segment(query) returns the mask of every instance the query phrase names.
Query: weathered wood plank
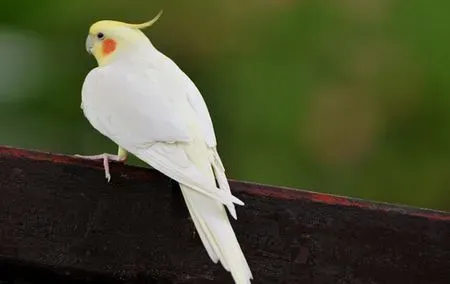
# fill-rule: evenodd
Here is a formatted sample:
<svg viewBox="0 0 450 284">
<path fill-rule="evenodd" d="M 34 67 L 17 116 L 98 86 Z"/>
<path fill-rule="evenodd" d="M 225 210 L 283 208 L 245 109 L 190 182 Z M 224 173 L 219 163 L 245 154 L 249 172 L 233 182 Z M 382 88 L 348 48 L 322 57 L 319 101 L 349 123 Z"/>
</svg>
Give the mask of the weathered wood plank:
<svg viewBox="0 0 450 284">
<path fill-rule="evenodd" d="M 34 283 L 116 283 L 232 283 L 228 273 L 210 261 L 198 238 L 178 194 L 169 188 L 169 180 L 155 171 L 118 164 L 112 165 L 112 180 L 109 185 L 105 181 L 100 163 L 86 161 L 67 156 L 0 147 L 0 280 L 22 279 Z M 391 205 L 302 191 L 231 181 L 233 192 L 246 203 L 246 207 L 237 207 L 238 221 L 232 223 L 255 277 L 254 283 L 450 283 L 450 213 Z"/>
</svg>

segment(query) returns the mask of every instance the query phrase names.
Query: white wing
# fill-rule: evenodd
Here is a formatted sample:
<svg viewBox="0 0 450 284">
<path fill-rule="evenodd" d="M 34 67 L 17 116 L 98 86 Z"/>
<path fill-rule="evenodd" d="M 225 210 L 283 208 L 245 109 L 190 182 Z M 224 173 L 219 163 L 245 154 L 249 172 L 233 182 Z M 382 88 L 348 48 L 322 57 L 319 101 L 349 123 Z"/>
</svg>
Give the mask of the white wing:
<svg viewBox="0 0 450 284">
<path fill-rule="evenodd" d="M 82 92 L 84 114 L 95 128 L 101 133 L 166 175 L 212 198 L 216 199 L 234 209 L 233 203 L 243 204 L 240 200 L 231 195 L 229 191 L 222 191 L 211 185 L 210 179 L 202 174 L 197 167 L 186 154 L 184 145 L 199 137 L 195 131 L 199 124 L 202 131 L 209 131 L 209 135 L 202 135 L 208 145 L 215 145 L 215 138 L 208 112 L 209 121 L 200 120 L 189 99 L 190 93 L 183 81 L 172 81 L 163 74 L 169 74 L 163 69 L 154 69 L 147 67 L 136 73 L 136 65 L 129 71 L 126 66 L 109 65 L 105 67 L 97 68 L 90 72 L 86 78 Z M 168 73 L 175 75 L 172 79 L 183 78 L 178 74 Z M 205 127 L 209 122 L 211 126 L 209 130 Z"/>
</svg>

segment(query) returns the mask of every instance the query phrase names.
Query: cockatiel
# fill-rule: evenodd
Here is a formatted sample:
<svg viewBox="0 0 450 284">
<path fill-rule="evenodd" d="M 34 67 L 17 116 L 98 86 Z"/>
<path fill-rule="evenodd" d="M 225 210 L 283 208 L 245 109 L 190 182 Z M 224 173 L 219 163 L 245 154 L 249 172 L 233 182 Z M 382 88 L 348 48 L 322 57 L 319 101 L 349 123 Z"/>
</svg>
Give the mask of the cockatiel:
<svg viewBox="0 0 450 284">
<path fill-rule="evenodd" d="M 141 30 L 154 24 L 161 15 L 161 11 L 154 19 L 142 24 L 131 24 L 115 21 L 105 20 L 94 23 L 90 28 L 85 47 L 96 59 L 99 66 L 89 72 L 82 87 L 82 101 L 81 106 L 84 114 L 94 128 L 119 146 L 118 155 L 104 154 L 83 157 L 87 159 L 103 159 L 106 178 L 110 179 L 108 160 L 125 161 L 129 152 L 148 164 L 179 183 L 186 204 L 199 236 L 210 258 L 216 263 L 220 261 L 226 270 L 230 271 L 235 283 L 249 283 L 253 277 L 225 211 L 225 205 L 232 216 L 236 218 L 235 204 L 243 205 L 243 202 L 232 195 L 219 154 L 216 148 L 216 139 L 211 118 L 203 98 L 194 84 L 182 70 L 169 58 L 157 50 Z"/>
</svg>

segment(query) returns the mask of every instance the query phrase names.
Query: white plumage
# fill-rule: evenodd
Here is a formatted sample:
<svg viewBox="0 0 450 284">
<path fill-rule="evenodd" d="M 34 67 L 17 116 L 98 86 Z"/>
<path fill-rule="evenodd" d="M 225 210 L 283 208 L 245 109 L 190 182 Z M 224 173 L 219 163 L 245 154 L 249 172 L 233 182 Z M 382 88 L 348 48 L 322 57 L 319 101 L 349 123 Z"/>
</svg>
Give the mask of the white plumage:
<svg viewBox="0 0 450 284">
<path fill-rule="evenodd" d="M 123 148 L 159 171 L 180 183 L 181 190 L 194 224 L 210 258 L 215 262 L 220 261 L 225 268 L 230 271 L 236 283 L 250 283 L 252 274 L 228 219 L 224 206 L 228 208 L 231 215 L 236 218 L 235 204 L 244 204 L 231 194 L 224 168 L 216 148 L 217 144 L 212 122 L 206 105 L 199 91 L 189 78 L 183 73 L 173 61 L 155 49 L 149 40 L 143 40 L 128 52 L 119 54 L 110 63 L 92 70 L 86 77 L 82 90 L 82 110 L 94 128 Z"/>
</svg>

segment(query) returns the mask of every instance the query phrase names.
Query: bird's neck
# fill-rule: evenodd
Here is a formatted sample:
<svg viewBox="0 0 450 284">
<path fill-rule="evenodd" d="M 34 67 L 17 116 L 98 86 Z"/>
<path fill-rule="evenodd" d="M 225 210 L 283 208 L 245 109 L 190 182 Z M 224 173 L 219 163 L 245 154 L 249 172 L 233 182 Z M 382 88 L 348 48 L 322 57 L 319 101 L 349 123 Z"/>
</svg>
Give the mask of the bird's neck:
<svg viewBox="0 0 450 284">
<path fill-rule="evenodd" d="M 157 62 L 160 57 L 161 59 L 161 53 L 148 41 L 146 43 L 134 46 L 127 46 L 122 49 L 119 49 L 113 53 L 97 61 L 97 62 L 100 67 L 112 64 L 131 64 L 135 66 L 138 66 L 143 64 L 147 65 L 152 62 Z"/>
</svg>

